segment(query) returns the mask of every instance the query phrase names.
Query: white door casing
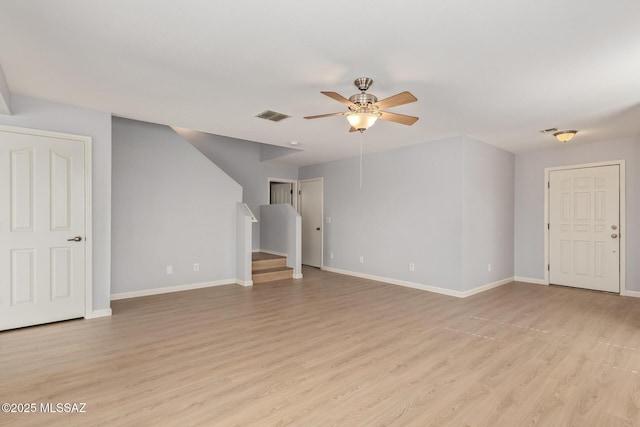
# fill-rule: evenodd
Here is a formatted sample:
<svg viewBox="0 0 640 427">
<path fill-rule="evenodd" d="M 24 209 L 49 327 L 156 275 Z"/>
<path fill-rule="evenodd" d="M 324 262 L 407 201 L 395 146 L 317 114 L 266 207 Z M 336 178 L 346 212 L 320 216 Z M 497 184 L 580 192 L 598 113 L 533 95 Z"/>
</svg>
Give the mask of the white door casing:
<svg viewBox="0 0 640 427">
<path fill-rule="evenodd" d="M 549 171 L 549 283 L 617 293 L 620 292 L 620 259 L 621 251 L 620 236 L 621 232 L 620 209 L 620 165 L 608 165 Z"/>
<path fill-rule="evenodd" d="M 90 184 L 87 162 L 90 157 L 90 138 L 2 126 L 0 130 L 0 330 L 9 329 L 81 317 L 91 313 L 91 292 L 86 290 L 90 283 L 90 251 L 86 242 L 90 225 L 90 192 L 86 189 Z M 79 236 L 81 241 L 68 241 Z"/>
<path fill-rule="evenodd" d="M 302 264 L 322 268 L 323 236 L 323 181 L 321 177 L 317 179 L 305 180 L 300 181 L 300 212 L 302 219 Z"/>
</svg>

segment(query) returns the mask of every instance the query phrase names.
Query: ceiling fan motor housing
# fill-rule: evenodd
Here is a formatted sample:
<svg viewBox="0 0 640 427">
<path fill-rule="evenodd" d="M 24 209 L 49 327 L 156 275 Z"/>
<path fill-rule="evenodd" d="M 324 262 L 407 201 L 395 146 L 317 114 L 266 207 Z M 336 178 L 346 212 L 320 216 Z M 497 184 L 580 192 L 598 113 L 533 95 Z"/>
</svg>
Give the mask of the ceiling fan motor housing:
<svg viewBox="0 0 640 427">
<path fill-rule="evenodd" d="M 350 101 L 355 104 L 362 106 L 364 106 L 368 104 L 373 104 L 377 102 L 378 101 L 377 97 L 371 94 L 363 93 L 359 93 L 361 94 L 356 94 L 350 97 L 349 100 Z"/>
<path fill-rule="evenodd" d="M 373 83 L 373 79 L 366 77 L 356 78 L 354 82 L 355 86 L 363 92 L 353 95 L 349 99 L 349 101 L 356 105 L 349 107 L 352 112 L 371 113 L 378 109 L 372 106 L 378 101 L 377 97 L 371 94 L 365 93 Z"/>
</svg>

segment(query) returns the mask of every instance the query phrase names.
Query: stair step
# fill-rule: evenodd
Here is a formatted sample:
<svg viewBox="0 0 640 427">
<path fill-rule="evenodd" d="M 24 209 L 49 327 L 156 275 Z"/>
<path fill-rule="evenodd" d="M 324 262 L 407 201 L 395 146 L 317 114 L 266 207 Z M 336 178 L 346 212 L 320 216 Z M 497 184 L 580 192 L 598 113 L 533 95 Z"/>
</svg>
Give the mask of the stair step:
<svg viewBox="0 0 640 427">
<path fill-rule="evenodd" d="M 275 258 L 258 260 L 252 260 L 252 272 L 262 271 L 277 268 L 282 268 L 286 267 L 286 258 L 282 257 Z"/>
<path fill-rule="evenodd" d="M 293 278 L 293 269 L 288 267 L 275 267 L 277 268 L 272 268 L 255 271 L 252 275 L 252 280 L 254 284 L 259 283 L 278 280 Z"/>
</svg>

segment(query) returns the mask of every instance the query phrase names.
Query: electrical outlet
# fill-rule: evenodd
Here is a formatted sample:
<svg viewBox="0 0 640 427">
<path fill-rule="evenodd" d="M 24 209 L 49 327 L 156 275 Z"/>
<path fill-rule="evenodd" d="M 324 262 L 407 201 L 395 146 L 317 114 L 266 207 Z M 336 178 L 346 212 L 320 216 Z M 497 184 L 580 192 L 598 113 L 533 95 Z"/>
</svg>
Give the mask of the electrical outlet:
<svg viewBox="0 0 640 427">
<path fill-rule="evenodd" d="M 199 265 L 198 263 L 194 263 L 193 266 L 193 271 L 197 272 L 198 270 L 199 272 Z"/>
<path fill-rule="evenodd" d="M 332 252 L 330 252 L 330 259 L 334 259 L 334 253 Z"/>
<path fill-rule="evenodd" d="M 492 270 L 492 264 L 488 264 L 488 272 L 491 272 Z"/>
<path fill-rule="evenodd" d="M 173 266 L 171 265 L 167 265 L 166 268 L 166 274 L 168 275 L 173 274 Z"/>
<path fill-rule="evenodd" d="M 359 261 L 362 265 L 364 262 L 364 257 L 362 256 L 359 257 Z"/>
<path fill-rule="evenodd" d="M 409 271 L 415 271 L 415 264 L 413 263 L 409 263 L 409 267 L 408 265 Z"/>
</svg>

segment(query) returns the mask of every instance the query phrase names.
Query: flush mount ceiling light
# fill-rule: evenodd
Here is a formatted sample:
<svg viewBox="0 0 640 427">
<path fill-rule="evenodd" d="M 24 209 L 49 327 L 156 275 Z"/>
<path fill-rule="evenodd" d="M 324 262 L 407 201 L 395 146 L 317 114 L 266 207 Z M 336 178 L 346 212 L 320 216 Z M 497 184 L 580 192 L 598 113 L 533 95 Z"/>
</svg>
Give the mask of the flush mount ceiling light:
<svg viewBox="0 0 640 427">
<path fill-rule="evenodd" d="M 573 138 L 577 132 L 576 130 L 565 130 L 561 131 L 558 131 L 553 134 L 555 138 L 559 141 L 563 143 L 567 142 Z"/>
</svg>

